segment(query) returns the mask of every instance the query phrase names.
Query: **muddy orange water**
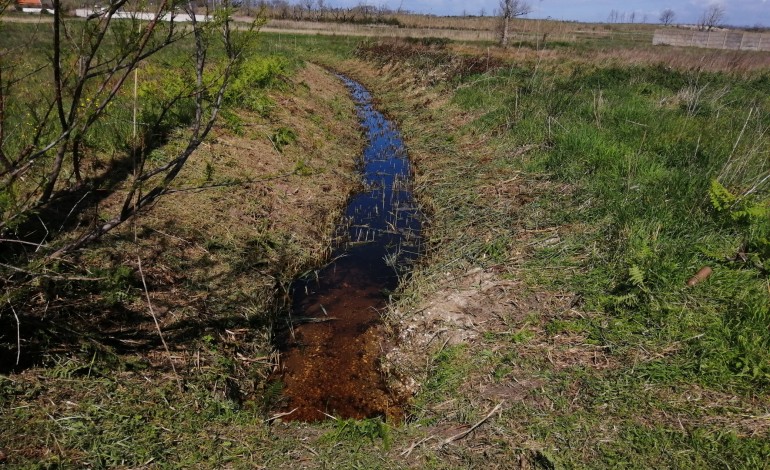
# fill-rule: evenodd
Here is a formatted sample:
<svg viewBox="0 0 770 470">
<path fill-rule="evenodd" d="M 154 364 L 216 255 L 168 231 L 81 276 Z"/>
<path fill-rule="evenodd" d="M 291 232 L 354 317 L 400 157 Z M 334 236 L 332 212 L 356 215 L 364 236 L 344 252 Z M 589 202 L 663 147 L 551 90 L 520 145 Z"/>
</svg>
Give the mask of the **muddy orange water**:
<svg viewBox="0 0 770 470">
<path fill-rule="evenodd" d="M 361 172 L 364 190 L 350 199 L 337 235 L 342 242 L 335 249 L 331 263 L 294 282 L 291 289 L 292 307 L 286 319 L 286 326 L 279 335 L 281 362 L 278 375 L 284 386 L 283 412 L 292 412 L 282 419 L 310 421 L 325 419 L 330 416 L 359 419 L 379 416 L 397 419 L 401 413 L 400 405 L 388 390 L 379 368 L 383 339 L 380 314 L 387 305 L 390 292 L 397 287 L 400 277 L 406 276 L 419 253 L 422 216 L 412 197 L 410 164 L 400 135 L 395 126 L 373 107 L 370 93 L 359 84 L 345 77 L 340 77 L 349 88 L 356 103 L 359 117 L 369 141 L 362 157 Z"/>
</svg>

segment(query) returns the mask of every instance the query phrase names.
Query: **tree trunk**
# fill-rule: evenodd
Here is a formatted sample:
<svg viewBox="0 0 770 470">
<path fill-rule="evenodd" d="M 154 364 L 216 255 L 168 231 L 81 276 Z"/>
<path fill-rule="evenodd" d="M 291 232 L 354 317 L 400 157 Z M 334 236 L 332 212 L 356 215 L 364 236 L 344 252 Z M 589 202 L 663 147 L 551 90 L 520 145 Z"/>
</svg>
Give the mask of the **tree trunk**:
<svg viewBox="0 0 770 470">
<path fill-rule="evenodd" d="M 503 18 L 503 26 L 502 31 L 501 44 L 503 47 L 507 47 L 509 39 L 509 16 L 508 18 L 507 16 Z"/>
<path fill-rule="evenodd" d="M 48 179 L 46 183 L 42 194 L 39 201 L 41 203 L 45 203 L 49 201 L 53 193 L 61 171 L 63 162 L 65 158 L 68 145 L 67 140 L 60 145 L 48 176 Z"/>
</svg>

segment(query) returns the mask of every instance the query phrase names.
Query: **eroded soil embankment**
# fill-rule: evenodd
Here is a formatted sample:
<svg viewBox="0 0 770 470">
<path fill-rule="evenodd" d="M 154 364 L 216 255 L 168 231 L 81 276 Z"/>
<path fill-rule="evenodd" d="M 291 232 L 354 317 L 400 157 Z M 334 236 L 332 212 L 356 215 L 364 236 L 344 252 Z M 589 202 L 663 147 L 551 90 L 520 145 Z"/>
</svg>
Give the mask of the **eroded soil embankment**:
<svg viewBox="0 0 770 470">
<path fill-rule="evenodd" d="M 357 181 L 352 176 L 363 142 L 352 102 L 343 84 L 319 67 L 309 65 L 292 73 L 282 90 L 266 91 L 272 106 L 265 115 L 235 110 L 216 128 L 213 137 L 194 154 L 178 178 L 179 188 L 121 231 L 116 231 L 72 262 L 89 271 L 103 273 L 107 280 L 98 285 L 72 283 L 55 298 L 39 297 L 40 319 L 32 321 L 33 312 L 21 311 L 21 355 L 30 367 L 13 374 L 0 390 L 1 415 L 14 425 L 0 429 L 0 441 L 9 453 L 9 465 L 45 462 L 50 456 L 78 467 L 101 461 L 104 445 L 95 447 L 90 428 L 58 426 L 51 416 L 75 416 L 84 423 L 98 422 L 104 442 L 129 442 L 109 454 L 127 466 L 140 466 L 151 457 L 158 461 L 197 461 L 198 455 L 220 455 L 206 446 L 220 441 L 196 438 L 218 434 L 220 410 L 238 408 L 249 423 L 262 423 L 266 379 L 271 369 L 270 314 L 278 288 L 324 257 L 340 210 Z M 138 270 L 137 259 L 141 258 L 149 297 L 170 352 L 165 352 L 148 306 Z M 153 435 L 163 429 L 159 448 L 145 448 L 141 436 Z M 277 150 L 274 136 L 290 131 L 296 138 Z M 146 417 L 130 429 L 123 426 L 125 415 Z M 257 426 L 243 435 L 259 436 L 261 427 Z M 117 199 L 102 202 L 107 206 L 120 203 Z M 11 352 L 16 355 L 15 328 Z M 217 186 L 204 190 L 191 190 L 200 186 Z M 169 416 L 169 405 L 178 411 Z"/>
</svg>

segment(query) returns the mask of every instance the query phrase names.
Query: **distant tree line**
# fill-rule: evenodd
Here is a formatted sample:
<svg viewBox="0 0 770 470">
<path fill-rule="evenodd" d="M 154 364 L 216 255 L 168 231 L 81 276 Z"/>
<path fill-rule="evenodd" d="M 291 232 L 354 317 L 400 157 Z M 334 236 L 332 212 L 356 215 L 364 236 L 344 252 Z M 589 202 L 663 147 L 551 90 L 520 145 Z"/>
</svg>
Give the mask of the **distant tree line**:
<svg viewBox="0 0 770 470">
<path fill-rule="evenodd" d="M 710 31 L 715 28 L 723 26 L 724 21 L 726 17 L 726 8 L 719 4 L 710 4 L 703 12 L 700 16 L 696 24 L 699 30 L 704 31 Z M 636 23 L 640 18 L 635 12 L 628 14 L 612 9 L 608 16 L 608 23 Z M 670 8 L 665 8 L 660 13 L 658 19 L 659 23 L 665 26 L 674 24 L 676 17 L 676 12 Z M 641 15 L 641 22 L 646 24 L 647 20 L 647 15 Z"/>
<path fill-rule="evenodd" d="M 648 23 L 648 15 L 644 14 L 639 14 L 635 11 L 630 13 L 622 12 L 613 9 L 608 16 L 608 23 Z"/>
<path fill-rule="evenodd" d="M 400 8 L 394 10 L 384 5 L 378 6 L 370 5 L 362 1 L 358 5 L 350 7 L 335 7 L 328 4 L 326 0 L 228 0 L 232 8 L 242 14 L 253 16 L 261 12 L 268 19 L 274 19 L 304 21 L 335 22 L 370 24 L 385 24 L 400 25 L 395 15 L 402 14 L 410 14 L 410 11 Z M 70 12 L 77 8 L 89 8 L 105 4 L 105 0 L 60 0 L 63 9 Z M 223 5 L 223 0 L 195 0 L 184 4 L 192 6 L 196 11 L 215 11 Z M 129 0 L 123 0 L 127 10 L 145 10 L 154 11 L 162 0 L 137 1 Z M 54 0 L 43 0 L 44 4 Z M 0 0 L 0 4 L 5 3 Z"/>
<path fill-rule="evenodd" d="M 304 21 L 333 22 L 371 24 L 390 24 L 396 26 L 401 25 L 395 15 L 409 13 L 401 8 L 394 10 L 385 5 L 377 6 L 367 4 L 362 2 L 352 7 L 336 7 L 328 5 L 325 0 L 297 0 L 293 1 L 285 0 L 241 0 L 239 7 L 250 15 L 260 11 L 269 19 Z"/>
</svg>

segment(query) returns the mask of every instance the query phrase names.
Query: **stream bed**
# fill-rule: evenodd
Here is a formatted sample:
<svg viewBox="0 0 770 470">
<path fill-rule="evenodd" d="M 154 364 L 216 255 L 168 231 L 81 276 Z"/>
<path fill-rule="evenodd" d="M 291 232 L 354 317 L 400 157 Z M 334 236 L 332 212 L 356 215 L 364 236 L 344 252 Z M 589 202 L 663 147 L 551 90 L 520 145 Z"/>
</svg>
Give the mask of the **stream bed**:
<svg viewBox="0 0 770 470">
<path fill-rule="evenodd" d="M 385 116 L 374 108 L 371 95 L 361 84 L 340 75 L 355 101 L 359 119 L 368 141 L 361 160 L 362 190 L 350 198 L 335 238 L 337 242 L 330 263 L 293 282 L 290 292 L 292 304 L 286 327 L 279 336 L 280 364 L 277 378 L 282 381 L 284 420 L 317 421 L 330 416 L 361 419 L 379 416 L 398 419 L 402 413 L 400 401 L 390 393 L 380 370 L 380 359 L 383 354 L 384 334 L 381 317 L 387 306 L 391 292 L 398 287 L 400 278 L 408 274 L 420 251 L 420 233 L 423 217 L 412 196 L 412 169 L 399 131 Z"/>
</svg>

